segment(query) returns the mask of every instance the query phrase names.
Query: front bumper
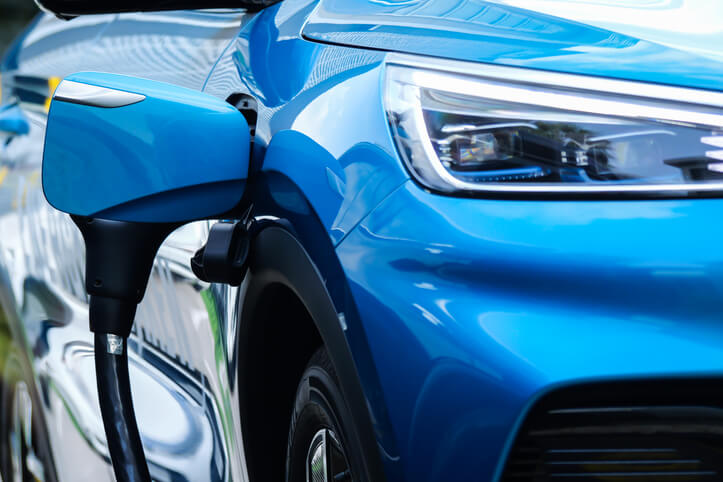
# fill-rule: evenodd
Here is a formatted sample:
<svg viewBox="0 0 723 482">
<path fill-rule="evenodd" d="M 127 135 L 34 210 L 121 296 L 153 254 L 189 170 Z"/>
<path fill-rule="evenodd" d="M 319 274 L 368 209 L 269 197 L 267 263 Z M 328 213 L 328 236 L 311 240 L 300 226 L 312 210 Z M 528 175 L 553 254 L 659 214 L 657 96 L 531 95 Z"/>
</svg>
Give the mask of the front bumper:
<svg viewBox="0 0 723 482">
<path fill-rule="evenodd" d="M 407 480 L 497 480 L 518 429 L 530 407 L 545 393 L 562 386 L 600 380 L 703 377 L 723 375 L 723 331 L 721 303 L 723 299 L 723 225 L 717 222 L 723 200 L 585 201 L 523 201 L 459 199 L 426 193 L 410 181 L 393 193 L 340 244 L 337 250 L 355 298 L 378 372 Z"/>
</svg>

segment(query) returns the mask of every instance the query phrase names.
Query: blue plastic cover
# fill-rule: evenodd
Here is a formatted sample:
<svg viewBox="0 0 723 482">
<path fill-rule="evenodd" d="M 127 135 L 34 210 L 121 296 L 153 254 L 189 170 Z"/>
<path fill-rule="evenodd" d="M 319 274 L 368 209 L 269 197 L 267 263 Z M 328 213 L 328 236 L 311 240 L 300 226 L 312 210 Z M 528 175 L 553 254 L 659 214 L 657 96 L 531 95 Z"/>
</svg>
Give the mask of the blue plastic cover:
<svg viewBox="0 0 723 482">
<path fill-rule="evenodd" d="M 249 150 L 249 129 L 244 117 L 232 106 L 210 95 L 164 83 L 112 74 L 92 73 L 79 73 L 68 76 L 67 81 L 145 96 L 141 101 L 117 107 L 100 107 L 84 100 L 73 101 L 61 100 L 62 83 L 52 101 L 48 117 L 43 164 L 43 188 L 48 202 L 59 210 L 72 214 L 112 220 L 143 222 L 180 222 L 212 217 L 222 214 L 236 205 L 242 197 L 248 172 Z"/>
</svg>

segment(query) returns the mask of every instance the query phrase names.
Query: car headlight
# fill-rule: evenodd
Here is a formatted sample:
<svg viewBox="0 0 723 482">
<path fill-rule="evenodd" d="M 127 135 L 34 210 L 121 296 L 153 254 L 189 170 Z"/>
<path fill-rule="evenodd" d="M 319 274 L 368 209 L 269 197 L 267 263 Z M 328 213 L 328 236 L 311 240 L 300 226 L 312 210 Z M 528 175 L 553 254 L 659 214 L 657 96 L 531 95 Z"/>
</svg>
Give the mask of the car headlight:
<svg viewBox="0 0 723 482">
<path fill-rule="evenodd" d="M 438 192 L 485 195 L 513 195 L 593 196 L 626 194 L 641 195 L 686 196 L 723 192 L 723 93 L 574 75 L 428 59 L 392 54 L 387 59 L 385 103 L 393 136 L 401 156 L 415 179 L 425 187 Z"/>
</svg>

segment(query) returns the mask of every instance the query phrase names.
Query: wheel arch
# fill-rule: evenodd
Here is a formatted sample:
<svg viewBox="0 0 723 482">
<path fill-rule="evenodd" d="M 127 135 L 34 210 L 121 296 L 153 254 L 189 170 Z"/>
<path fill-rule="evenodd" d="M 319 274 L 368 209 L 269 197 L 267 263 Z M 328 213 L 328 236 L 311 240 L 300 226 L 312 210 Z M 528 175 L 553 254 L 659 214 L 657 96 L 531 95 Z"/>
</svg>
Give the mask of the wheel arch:
<svg viewBox="0 0 723 482">
<path fill-rule="evenodd" d="M 250 480 L 275 480 L 262 475 L 264 462 L 278 460 L 281 433 L 277 422 L 268 426 L 267 417 L 281 417 L 284 423 L 283 444 L 284 456 L 296 385 L 310 357 L 322 343 L 325 347 L 338 376 L 341 389 L 354 422 L 353 434 L 363 451 L 366 465 L 364 480 L 384 481 L 385 477 L 372 418 L 353 355 L 344 332 L 343 324 L 326 286 L 324 278 L 296 236 L 280 225 L 272 225 L 261 230 L 252 241 L 247 288 L 241 303 L 241 321 L 239 331 L 239 358 L 238 375 L 243 437 Z M 285 311 L 299 315 L 298 320 L 272 321 L 273 315 Z M 278 386 L 272 375 L 290 363 L 299 370 L 284 373 Z M 281 352 L 286 356 L 275 366 L 270 366 Z M 303 345 L 285 352 L 290 345 Z M 290 379 L 294 380 L 292 389 L 289 385 Z"/>
</svg>

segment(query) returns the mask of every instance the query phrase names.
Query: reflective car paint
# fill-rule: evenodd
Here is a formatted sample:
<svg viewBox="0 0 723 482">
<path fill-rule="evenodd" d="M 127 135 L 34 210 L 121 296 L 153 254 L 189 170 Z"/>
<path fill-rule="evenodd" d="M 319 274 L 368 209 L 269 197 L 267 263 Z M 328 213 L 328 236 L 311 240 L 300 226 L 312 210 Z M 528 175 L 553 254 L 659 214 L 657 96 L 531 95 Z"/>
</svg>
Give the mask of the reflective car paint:
<svg viewBox="0 0 723 482">
<path fill-rule="evenodd" d="M 335 234 L 334 224 L 324 223 L 336 247 L 359 317 L 348 322 L 364 335 L 365 342 L 355 346 L 353 334 L 348 336 L 356 361 L 373 369 L 359 375 L 369 395 L 379 382 L 383 396 L 369 399 L 370 410 L 391 425 L 377 431 L 390 480 L 496 480 L 501 474 L 505 454 L 528 407 L 545 392 L 564 384 L 610 378 L 702 376 L 721 373 L 720 351 L 710 340 L 720 335 L 710 324 L 721 313 L 717 307 L 715 233 L 702 233 L 679 252 L 678 229 L 689 232 L 704 224 L 720 201 L 651 202 L 549 203 L 466 200 L 435 196 L 410 183 L 387 191 L 368 205 L 374 210 L 351 230 Z M 278 172 L 292 182 L 270 183 L 271 197 L 289 210 L 303 211 L 309 203 L 323 223 L 328 209 L 338 205 L 333 190 L 322 185 L 323 176 L 302 176 L 289 161 L 313 156 L 312 173 L 323 165 L 336 174 L 334 149 L 338 140 L 373 134 L 374 121 L 349 93 L 372 92 L 381 84 L 381 53 L 366 52 L 368 67 L 354 69 L 357 54 L 352 49 L 327 45 L 310 52 L 294 34 L 283 30 L 291 21 L 274 25 L 283 41 L 260 35 L 253 21 L 237 43 L 234 61 L 246 90 L 271 108 L 257 127 L 257 138 L 267 141 L 262 172 Z M 322 57 L 328 74 L 309 74 L 318 85 L 295 95 L 299 79 L 276 74 L 264 58 L 291 59 L 292 53 L 319 65 Z M 688 61 L 665 81 L 676 84 L 719 88 L 722 65 L 705 60 L 709 70 L 702 73 L 694 66 L 703 60 L 676 53 Z M 379 176 L 404 177 L 387 136 L 377 136 L 363 157 Z M 635 76 L 618 75 L 614 64 L 604 75 L 661 82 L 672 57 L 662 55 L 648 73 L 637 64 Z M 307 119 L 328 118 L 341 109 L 340 119 L 348 118 L 346 104 L 367 121 L 340 132 L 335 123 L 297 122 L 308 111 Z M 223 96 L 233 90 L 230 61 L 219 61 L 219 84 L 212 78 L 206 88 Z M 345 36 L 344 44 L 366 46 L 375 33 Z M 413 45 L 387 38 L 383 48 Z M 703 304 L 689 296 L 691 288 L 709 301 Z M 309 134 L 303 136 L 283 130 L 289 124 Z M 289 18 L 281 12 L 292 5 L 284 3 L 276 17 Z M 305 26 L 308 32 L 323 4 Z M 694 256 L 696 242 L 707 248 Z M 399 343 L 403 343 L 405 356 L 399 357 Z M 336 77 L 342 79 L 338 86 L 329 86 Z M 438 48 L 450 46 L 435 39 Z M 296 120 L 287 121 L 289 109 Z M 662 292 L 667 300 L 657 303 Z M 337 299 L 338 311 L 345 305 Z"/>
<path fill-rule="evenodd" d="M 546 392 L 565 384 L 604 379 L 691 377 L 719 374 L 723 368 L 720 326 L 720 255 L 717 245 L 722 233 L 708 222 L 723 205 L 721 200 L 679 201 L 598 202 L 459 200 L 426 193 L 410 182 L 383 202 L 337 249 L 357 302 L 377 367 L 395 429 L 409 480 L 438 480 L 453 472 L 456 480 L 496 480 L 520 419 L 531 403 Z M 399 340 L 405 340 L 405 357 L 395 354 Z"/>
<path fill-rule="evenodd" d="M 251 166 L 266 172 L 281 172 L 301 191 L 304 199 L 280 199 L 284 194 L 278 193 L 280 204 L 300 206 L 308 202 L 336 245 L 377 203 L 408 178 L 397 158 L 387 127 L 383 108 L 380 75 L 383 58 L 379 53 L 353 49 L 330 47 L 304 41 L 298 34 L 306 15 L 314 4 L 307 1 L 283 2 L 277 11 L 273 7 L 255 17 L 221 58 L 205 87 L 205 91 L 222 98 L 238 92 L 251 95 L 259 101 L 259 121 L 256 126 L 254 159 L 263 158 L 263 165 Z M 309 59 L 295 77 L 283 75 L 284 66 L 299 59 Z M 330 130 L 328 126 L 345 122 L 349 118 L 353 119 L 358 128 Z M 268 62 L 268 58 L 276 58 L 277 62 Z"/>
<path fill-rule="evenodd" d="M 233 16 L 240 33 L 224 26 L 214 47 L 217 57 L 190 70 L 157 70 L 155 61 L 183 67 L 188 62 L 181 24 L 193 22 L 195 13 L 123 16 L 107 26 L 88 59 L 83 61 L 124 73 L 195 86 L 222 99 L 241 92 L 259 100 L 254 157 L 254 216 L 287 219 L 323 278 L 354 358 L 388 480 L 497 480 L 505 454 L 527 409 L 540 395 L 559 386 L 600 379 L 686 377 L 721 374 L 720 332 L 715 321 L 720 315 L 718 228 L 710 221 L 720 207 L 720 200 L 597 202 L 527 202 L 442 197 L 425 192 L 409 180 L 389 136 L 381 101 L 385 52 L 364 49 L 374 31 L 350 31 L 342 46 L 306 41 L 299 33 L 316 4 L 306 0 L 288 0 L 253 17 Z M 140 424 L 149 452 L 154 477 L 196 480 L 246 480 L 237 379 L 240 318 L 237 310 L 245 290 L 198 284 L 187 269 L 188 258 L 205 236 L 206 225 L 196 224 L 176 233 L 164 246 L 136 324 L 133 369 L 148 372 L 154 390 L 167 390 L 181 407 L 162 413 L 138 397 Z M 93 410 L 92 377 L 67 355 L 77 346 L 89 348 L 77 237 L 65 219 L 45 206 L 36 185 L 15 208 L 6 205 L 0 228 L 19 237 L 3 241 L 3 309 L 14 314 L 37 354 L 34 363 L 49 419 L 58 421 L 49 433 L 62 476 L 71 481 L 78 466 L 72 448 L 91 461 L 84 465 L 99 480 L 109 477 L 99 417 Z M 657 65 L 647 56 L 649 71 L 632 74 L 677 84 L 704 86 L 722 72 L 709 58 L 696 75 L 699 57 L 677 56 L 680 75 L 664 71 L 673 57 L 661 55 Z M 18 200 L 38 161 L 13 170 L 8 179 Z M 144 45 L 169 46 L 169 50 L 144 49 L 145 61 L 119 61 L 138 38 Z M 575 71 L 573 59 L 596 59 L 590 52 L 575 53 L 573 45 L 561 55 L 560 70 Z M 596 67 L 602 75 L 618 76 L 618 64 Z M 152 37 L 153 28 L 164 28 L 166 41 Z M 547 17 L 564 31 L 571 23 Z M 182 411 L 189 422 L 173 426 Z M 279 320 L 275 328 L 282 331 L 290 320 Z M 524 66 L 544 66 L 543 57 Z M 79 443 L 62 442 L 69 433 Z M 609 62 L 609 50 L 596 61 Z M 161 17 L 163 26 L 146 26 Z M 489 61 L 506 63 L 506 54 Z"/>
<path fill-rule="evenodd" d="M 471 61 L 643 81 L 717 90 L 721 90 L 723 85 L 719 54 L 713 55 L 721 41 L 719 2 L 709 2 L 710 8 L 700 8 L 699 2 L 684 0 L 672 2 L 591 2 L 576 0 L 551 2 L 547 1 L 495 1 L 429 0 L 389 1 L 321 0 L 304 28 L 304 37 L 331 43 Z M 615 29 L 623 20 L 613 23 L 611 9 L 618 18 L 629 16 L 654 16 L 657 21 L 654 29 L 637 23 L 629 23 L 622 29 Z M 678 42 L 669 32 L 684 31 Z M 598 11 L 608 15 L 607 22 L 599 20 Z M 711 26 L 712 18 L 719 23 Z"/>
<path fill-rule="evenodd" d="M 18 349 L 27 356 L 39 395 L 34 413 L 41 412 L 49 422 L 47 435 L 58 480 L 113 480 L 93 381 L 92 340 L 87 331 L 87 306 L 84 289 L 82 241 L 70 220 L 47 205 L 39 183 L 47 99 L 52 93 L 52 81 L 86 68 L 148 77 L 199 90 L 215 61 L 241 27 L 244 12 L 173 12 L 164 14 L 89 16 L 66 22 L 42 14 L 17 41 L 2 64 L 3 101 L 17 99 L 31 126 L 28 135 L 6 137 L 0 155 L 0 231 L 4 233 L 0 255 L 0 300 Z M 245 463 L 237 416 L 225 356 L 232 358 L 236 345 L 231 317 L 236 295 L 223 287 L 201 284 L 191 272 L 187 262 L 205 238 L 209 226 L 204 222 L 189 225 L 172 234 L 161 249 L 145 299 L 139 310 L 130 348 L 132 385 L 153 391 L 157 399 L 138 397 L 135 405 L 152 475 L 157 480 L 245 480 Z M 183 32 L 191 25 L 197 25 L 190 39 Z M 132 33 L 141 24 L 146 32 Z M 104 32 L 113 36 L 104 40 Z"/>
<path fill-rule="evenodd" d="M 697 0 L 605 0 L 601 1 L 579 0 L 548 0 L 544 2 L 533 0 L 489 0 L 492 2 L 526 9 L 590 25 L 672 47 L 676 49 L 688 51 L 718 60 L 722 59 L 719 47 L 723 41 L 723 29 L 719 20 L 723 12 L 723 5 L 717 1 Z"/>
<path fill-rule="evenodd" d="M 252 214 L 261 218 L 269 216 L 289 219 L 298 237 L 324 280 L 339 317 L 344 320 L 344 330 L 374 423 L 375 432 L 389 480 L 403 480 L 396 445 L 385 405 L 381 398 L 377 370 L 370 357 L 363 322 L 358 316 L 333 248 L 383 199 L 406 181 L 408 177 L 397 157 L 387 126 L 382 104 L 381 81 L 383 54 L 306 42 L 298 34 L 307 14 L 315 4 L 307 0 L 287 1 L 260 13 L 244 27 L 238 38 L 222 56 L 205 86 L 205 91 L 224 99 L 237 92 L 252 95 L 259 103 L 254 145 L 257 175 Z M 307 69 L 300 69 L 298 78 L 283 75 L 283 66 L 296 58 L 311 59 Z M 329 129 L 330 124 L 317 122 L 321 117 L 333 119 L 331 123 L 354 119 L 355 129 Z M 278 58 L 279 62 L 268 62 L 268 58 Z"/>
</svg>

